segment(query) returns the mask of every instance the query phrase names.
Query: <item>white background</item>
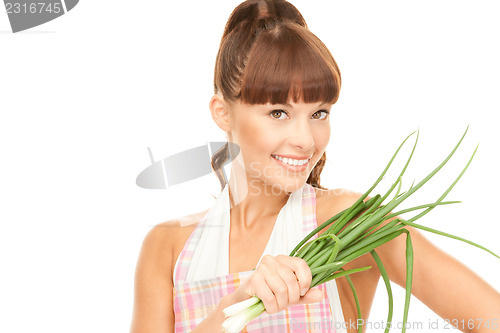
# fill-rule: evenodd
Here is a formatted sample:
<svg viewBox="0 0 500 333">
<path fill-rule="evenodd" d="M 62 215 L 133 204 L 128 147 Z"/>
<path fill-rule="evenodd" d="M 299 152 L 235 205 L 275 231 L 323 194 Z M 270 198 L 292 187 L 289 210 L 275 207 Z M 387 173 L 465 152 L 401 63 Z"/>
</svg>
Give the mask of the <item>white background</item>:
<svg viewBox="0 0 500 333">
<path fill-rule="evenodd" d="M 135 177 L 151 163 L 146 147 L 151 147 L 156 160 L 225 137 L 209 117 L 208 102 L 211 96 L 215 57 L 226 20 L 239 1 L 86 1 L 60 18 L 25 32 L 11 34 L 6 13 L 0 15 L 0 332 L 121 332 L 129 330 L 133 300 L 133 280 L 136 261 L 144 235 L 157 223 L 208 208 L 219 189 L 216 177 L 212 175 L 166 190 L 144 190 L 135 185 Z M 444 170 L 416 194 L 409 204 L 434 201 L 458 174 L 477 144 L 481 144 L 470 168 L 448 198 L 464 202 L 458 205 L 438 208 L 419 222 L 467 238 L 500 253 L 498 206 L 498 130 L 500 60 L 498 6 L 495 1 L 294 1 L 313 31 L 330 49 L 342 71 L 343 85 L 339 101 L 332 110 L 332 135 L 327 154 L 329 160 L 322 177 L 323 186 L 363 191 L 371 185 L 401 140 L 416 129 L 420 129 L 419 146 L 403 186 L 420 179 L 444 158 L 469 124 L 470 128 L 463 145 Z M 439 247 L 456 256 L 500 291 L 500 261 L 485 252 L 460 242 L 428 235 Z M 426 324 L 439 318 L 413 297 L 408 321 Z M 386 296 L 381 284 L 369 319 L 374 323 L 386 320 Z M 395 285 L 395 322 L 402 321 L 403 290 Z"/>
</svg>

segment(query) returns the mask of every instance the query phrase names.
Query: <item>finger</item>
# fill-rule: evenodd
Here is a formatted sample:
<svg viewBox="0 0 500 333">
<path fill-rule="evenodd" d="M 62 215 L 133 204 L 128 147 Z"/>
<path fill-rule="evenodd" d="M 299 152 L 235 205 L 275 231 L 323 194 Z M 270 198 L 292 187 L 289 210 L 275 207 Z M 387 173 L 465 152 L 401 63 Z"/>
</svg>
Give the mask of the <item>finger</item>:
<svg viewBox="0 0 500 333">
<path fill-rule="evenodd" d="M 249 287 L 245 289 L 245 291 L 246 295 L 250 298 L 256 296 L 256 293 L 253 287 L 249 286 Z"/>
<path fill-rule="evenodd" d="M 281 277 L 278 272 L 273 273 L 275 274 L 270 274 L 266 276 L 266 282 L 270 289 L 274 295 L 275 301 L 277 305 L 277 312 L 287 307 L 289 298 L 288 293 L 288 287 Z"/>
<path fill-rule="evenodd" d="M 280 255 L 276 257 L 279 262 L 289 267 L 295 274 L 297 278 L 299 286 L 300 292 L 301 297 L 309 290 L 312 279 L 311 271 L 306 261 L 300 258 Z"/>
<path fill-rule="evenodd" d="M 257 297 L 263 302 L 266 312 L 271 313 L 269 314 L 278 312 L 278 305 L 274 294 L 268 284 L 264 276 L 260 275 L 256 275 L 250 282 L 249 280 L 251 286 L 254 286 L 248 288 L 253 288 Z"/>
<path fill-rule="evenodd" d="M 300 286 L 297 277 L 294 272 L 287 266 L 279 264 L 276 269 L 280 277 L 285 284 L 287 288 L 287 294 L 288 298 L 287 300 L 288 305 L 292 304 L 296 304 L 299 300 L 301 295 L 300 294 Z M 280 302 L 277 303 L 281 304 Z"/>
<path fill-rule="evenodd" d="M 309 290 L 304 296 L 300 298 L 297 304 L 309 304 L 319 302 L 324 298 L 324 292 L 316 287 L 315 288 L 309 289 Z"/>
</svg>

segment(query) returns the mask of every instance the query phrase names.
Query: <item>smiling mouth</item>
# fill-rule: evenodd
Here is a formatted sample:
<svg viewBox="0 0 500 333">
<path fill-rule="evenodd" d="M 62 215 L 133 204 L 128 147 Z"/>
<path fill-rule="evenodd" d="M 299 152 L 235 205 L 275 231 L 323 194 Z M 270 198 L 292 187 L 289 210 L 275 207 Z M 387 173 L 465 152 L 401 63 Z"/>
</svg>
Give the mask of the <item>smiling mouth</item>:
<svg viewBox="0 0 500 333">
<path fill-rule="evenodd" d="M 312 156 L 308 158 L 302 159 L 298 159 L 288 158 L 277 155 L 271 155 L 274 159 L 288 166 L 295 167 L 305 166 L 308 163 Z"/>
</svg>

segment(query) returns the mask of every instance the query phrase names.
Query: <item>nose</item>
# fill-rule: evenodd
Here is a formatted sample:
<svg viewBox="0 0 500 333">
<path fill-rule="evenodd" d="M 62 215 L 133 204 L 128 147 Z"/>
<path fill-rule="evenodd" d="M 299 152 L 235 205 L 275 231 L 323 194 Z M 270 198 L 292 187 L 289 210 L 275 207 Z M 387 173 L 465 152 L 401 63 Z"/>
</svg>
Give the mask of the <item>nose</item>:
<svg viewBox="0 0 500 333">
<path fill-rule="evenodd" d="M 305 120 L 297 120 L 293 129 L 292 130 L 291 140 L 290 141 L 293 146 L 301 150 L 305 151 L 309 151 L 313 148 L 314 144 L 314 138 L 312 129 L 309 123 L 309 121 Z"/>
</svg>

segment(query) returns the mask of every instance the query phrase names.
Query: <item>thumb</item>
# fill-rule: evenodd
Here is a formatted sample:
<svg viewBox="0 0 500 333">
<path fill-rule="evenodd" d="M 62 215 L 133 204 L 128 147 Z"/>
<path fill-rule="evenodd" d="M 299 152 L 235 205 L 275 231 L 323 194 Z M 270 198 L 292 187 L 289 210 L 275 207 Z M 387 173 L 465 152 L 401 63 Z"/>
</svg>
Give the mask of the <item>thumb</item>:
<svg viewBox="0 0 500 333">
<path fill-rule="evenodd" d="M 309 289 L 305 295 L 301 297 L 300 298 L 297 304 L 307 304 L 319 302 L 323 299 L 323 291 L 316 287 L 316 288 Z"/>
</svg>

